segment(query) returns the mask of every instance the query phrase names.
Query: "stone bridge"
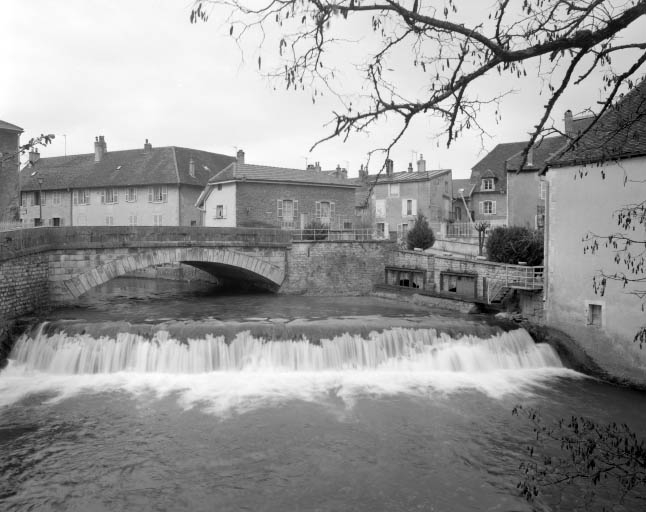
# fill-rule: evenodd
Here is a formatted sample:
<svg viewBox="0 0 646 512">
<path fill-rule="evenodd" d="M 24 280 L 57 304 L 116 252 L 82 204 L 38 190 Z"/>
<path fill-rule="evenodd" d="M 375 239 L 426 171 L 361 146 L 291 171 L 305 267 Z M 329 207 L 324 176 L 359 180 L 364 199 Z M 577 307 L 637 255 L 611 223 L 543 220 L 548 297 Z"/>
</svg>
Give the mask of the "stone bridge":
<svg viewBox="0 0 646 512">
<path fill-rule="evenodd" d="M 56 305 L 74 303 L 79 296 L 110 279 L 156 265 L 182 263 L 201 269 L 224 281 L 243 282 L 269 291 L 292 294 L 358 295 L 370 292 L 376 284 L 383 283 L 386 256 L 394 247 L 390 242 L 345 240 L 335 241 L 292 241 L 290 232 L 273 229 L 181 227 L 133 227 L 94 226 L 90 227 L 43 227 L 0 232 L 0 339 L 9 320 Z"/>
<path fill-rule="evenodd" d="M 9 275 L 12 259 L 19 266 L 12 271 L 25 274 L 42 272 L 46 277 L 50 304 L 70 303 L 87 291 L 116 277 L 156 265 L 182 263 L 196 267 L 224 280 L 244 281 L 261 288 L 277 291 L 285 280 L 286 266 L 286 252 L 291 244 L 290 234 L 282 230 L 238 228 L 155 227 L 114 227 L 95 226 L 89 227 L 38 228 L 0 233 L 0 262 L 4 262 L 0 271 L 0 280 L 14 282 L 13 290 L 4 290 L 0 300 L 20 300 L 21 280 Z"/>
</svg>

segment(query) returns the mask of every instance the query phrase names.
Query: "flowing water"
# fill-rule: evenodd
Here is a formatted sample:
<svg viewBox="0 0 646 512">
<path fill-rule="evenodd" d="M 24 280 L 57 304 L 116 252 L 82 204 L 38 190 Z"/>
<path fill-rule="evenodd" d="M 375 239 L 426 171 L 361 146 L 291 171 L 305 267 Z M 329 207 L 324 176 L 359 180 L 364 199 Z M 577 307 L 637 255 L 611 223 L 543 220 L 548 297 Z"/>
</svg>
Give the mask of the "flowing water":
<svg viewBox="0 0 646 512">
<path fill-rule="evenodd" d="M 428 310 L 413 305 L 367 297 L 287 297 L 267 295 L 223 295 L 204 285 L 128 278 L 115 280 L 84 296 L 77 307 L 57 311 L 17 341 L 6 368 L 0 372 L 0 510 L 64 510 L 441 511 L 477 511 L 586 510 L 593 505 L 612 504 L 618 510 L 639 510 L 645 496 L 632 495 L 619 505 L 612 486 L 604 485 L 590 503 L 583 503 L 584 487 L 574 485 L 547 489 L 531 504 L 518 495 L 519 467 L 535 437 L 528 419 L 511 414 L 516 404 L 537 408 L 546 422 L 582 414 L 602 423 L 625 422 L 642 436 L 646 435 L 646 394 L 603 384 L 564 367 L 550 346 L 535 343 L 524 330 L 505 331 L 484 318 Z"/>
</svg>

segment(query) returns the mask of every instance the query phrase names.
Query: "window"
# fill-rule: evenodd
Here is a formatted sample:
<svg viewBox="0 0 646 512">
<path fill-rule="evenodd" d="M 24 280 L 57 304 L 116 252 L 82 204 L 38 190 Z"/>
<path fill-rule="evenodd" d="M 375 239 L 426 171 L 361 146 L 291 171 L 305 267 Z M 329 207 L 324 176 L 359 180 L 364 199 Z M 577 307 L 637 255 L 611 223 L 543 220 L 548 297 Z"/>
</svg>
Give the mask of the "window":
<svg viewBox="0 0 646 512">
<path fill-rule="evenodd" d="M 61 203 L 61 192 L 57 191 L 53 191 L 49 193 L 50 195 L 51 201 L 53 205 L 60 205 Z"/>
<path fill-rule="evenodd" d="M 135 215 L 129 215 L 129 221 L 128 219 L 129 226 L 137 226 L 137 216 Z"/>
<path fill-rule="evenodd" d="M 386 214 L 386 201 L 384 200 L 376 200 L 375 203 L 375 214 L 376 218 L 385 218 Z"/>
<path fill-rule="evenodd" d="M 197 221 L 195 220 L 191 220 L 190 222 L 190 226 L 192 227 L 196 227 L 197 225 Z"/>
<path fill-rule="evenodd" d="M 603 313 L 602 304 L 596 303 L 588 303 L 588 316 L 587 321 L 588 325 L 591 325 L 601 327 L 603 324 Z"/>
<path fill-rule="evenodd" d="M 128 187 L 127 189 L 126 187 L 125 198 L 126 202 L 136 202 L 137 200 L 137 189 L 134 187 Z"/>
<path fill-rule="evenodd" d="M 73 192 L 73 205 L 86 205 L 90 204 L 90 194 L 89 189 L 75 189 Z"/>
<path fill-rule="evenodd" d="M 50 221 L 48 221 L 49 226 L 58 227 L 63 225 L 63 220 L 60 218 L 56 217 L 48 220 Z"/>
<path fill-rule="evenodd" d="M 101 190 L 101 204 L 114 204 L 118 202 L 118 193 L 116 188 L 106 188 Z"/>
<path fill-rule="evenodd" d="M 290 222 L 297 218 L 298 218 L 298 200 L 286 199 L 280 200 L 280 198 L 277 202 L 277 215 L 278 219 L 288 222 Z"/>
<path fill-rule="evenodd" d="M 110 226 L 114 225 L 114 220 L 113 216 L 106 216 L 105 220 L 106 225 Z"/>
<path fill-rule="evenodd" d="M 324 223 L 329 224 L 331 219 L 335 217 L 335 203 L 327 201 L 317 201 L 316 206 L 315 217 Z"/>
<path fill-rule="evenodd" d="M 407 223 L 403 223 L 399 225 L 398 226 L 398 239 L 401 239 L 405 238 L 408 232 L 408 225 Z"/>
<path fill-rule="evenodd" d="M 148 198 L 148 202 L 154 202 L 156 203 L 167 202 L 167 198 L 168 194 L 167 186 L 153 186 L 149 187 Z"/>
<path fill-rule="evenodd" d="M 219 191 L 223 190 L 222 189 L 222 184 L 218 184 L 217 189 Z"/>
<path fill-rule="evenodd" d="M 487 191 L 491 191 L 495 190 L 494 182 L 494 178 L 486 178 L 482 179 L 482 190 Z"/>
<path fill-rule="evenodd" d="M 399 191 L 400 193 L 399 184 L 389 184 L 388 196 L 393 197 L 399 197 Z"/>
<path fill-rule="evenodd" d="M 539 196 L 541 200 L 546 200 L 547 182 L 545 181 L 540 181 L 539 186 Z"/>
<path fill-rule="evenodd" d="M 449 185 L 448 181 L 444 181 L 444 191 L 447 195 L 449 191 Z"/>
<path fill-rule="evenodd" d="M 21 201 L 20 206 L 25 207 L 23 206 L 27 206 L 28 202 L 28 193 L 23 192 L 21 195 L 20 199 Z"/>
<path fill-rule="evenodd" d="M 40 203 L 40 193 L 37 191 L 35 191 L 31 196 L 31 205 L 34 206 L 38 206 Z"/>
<path fill-rule="evenodd" d="M 153 215 L 153 225 L 156 226 L 162 226 L 162 215 L 160 214 L 158 215 Z"/>
<path fill-rule="evenodd" d="M 402 216 L 412 216 L 417 215 L 417 200 L 413 199 L 403 199 L 402 202 Z"/>
<path fill-rule="evenodd" d="M 226 206 L 222 205 L 216 205 L 215 219 L 222 219 L 226 218 Z"/>
<path fill-rule="evenodd" d="M 343 229 L 346 230 L 351 230 L 353 227 L 353 223 L 350 221 L 344 221 L 343 224 Z"/>
<path fill-rule="evenodd" d="M 456 206 L 454 210 L 454 217 L 455 221 L 459 222 L 462 220 L 461 217 L 461 208 L 457 206 Z"/>
<path fill-rule="evenodd" d="M 377 235 L 380 237 L 384 237 L 386 236 L 386 232 L 385 223 L 377 223 Z"/>
<path fill-rule="evenodd" d="M 480 213 L 486 215 L 492 215 L 496 214 L 496 201 L 483 201 L 479 203 L 480 205 Z"/>
</svg>

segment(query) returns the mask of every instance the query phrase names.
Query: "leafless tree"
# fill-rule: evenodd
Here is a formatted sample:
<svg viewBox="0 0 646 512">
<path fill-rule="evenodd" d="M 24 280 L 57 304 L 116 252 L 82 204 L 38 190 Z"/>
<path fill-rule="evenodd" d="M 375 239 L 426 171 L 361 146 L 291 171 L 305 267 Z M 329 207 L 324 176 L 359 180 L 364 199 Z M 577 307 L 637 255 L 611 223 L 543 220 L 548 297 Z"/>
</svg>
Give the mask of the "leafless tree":
<svg viewBox="0 0 646 512">
<path fill-rule="evenodd" d="M 526 151 L 544 134 L 556 129 L 550 125 L 550 114 L 567 87 L 585 82 L 594 82 L 604 95 L 599 114 L 609 107 L 623 88 L 630 88 L 646 58 L 646 40 L 643 31 L 632 39 L 621 33 L 646 14 L 646 0 L 496 0 L 485 19 L 474 20 L 470 12 L 473 2 L 454 0 L 195 0 L 190 16 L 191 23 L 218 18 L 243 49 L 255 45 L 258 67 L 263 69 L 263 57 L 273 62 L 266 74 L 282 80 L 287 88 L 310 91 L 314 102 L 322 92 L 337 94 L 343 109 L 334 113 L 329 134 L 315 144 L 337 137 L 345 140 L 353 133 L 367 131 L 384 120 L 392 130 L 390 144 L 370 152 L 380 151 L 387 160 L 390 151 L 408 129 L 414 119 L 426 116 L 437 117 L 445 124 L 441 134 L 448 146 L 467 129 L 485 134 L 477 115 L 485 104 L 497 104 L 515 79 L 534 73 L 538 75 L 536 86 L 544 96 L 544 109 L 531 134 Z M 502 91 L 489 98 L 483 96 L 479 86 L 485 77 L 497 76 L 503 85 Z M 350 78 L 346 71 L 340 79 L 339 62 L 357 53 L 361 54 Z M 357 90 L 349 93 L 339 84 L 350 80 Z"/>
</svg>

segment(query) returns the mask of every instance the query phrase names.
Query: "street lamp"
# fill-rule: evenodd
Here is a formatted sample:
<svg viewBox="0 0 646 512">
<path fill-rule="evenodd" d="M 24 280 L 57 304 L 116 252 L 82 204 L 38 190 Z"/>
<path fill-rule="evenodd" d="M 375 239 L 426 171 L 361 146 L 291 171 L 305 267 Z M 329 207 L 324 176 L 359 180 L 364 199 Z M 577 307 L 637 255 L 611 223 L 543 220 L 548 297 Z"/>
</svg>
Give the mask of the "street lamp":
<svg viewBox="0 0 646 512">
<path fill-rule="evenodd" d="M 37 180 L 39 187 L 39 226 L 43 226 L 42 217 L 42 185 L 44 181 L 43 177 L 38 176 Z"/>
</svg>

